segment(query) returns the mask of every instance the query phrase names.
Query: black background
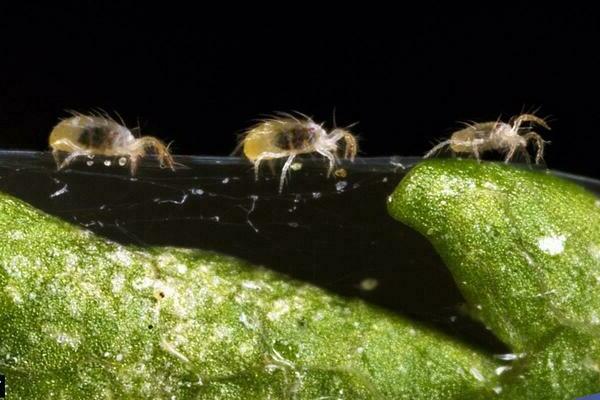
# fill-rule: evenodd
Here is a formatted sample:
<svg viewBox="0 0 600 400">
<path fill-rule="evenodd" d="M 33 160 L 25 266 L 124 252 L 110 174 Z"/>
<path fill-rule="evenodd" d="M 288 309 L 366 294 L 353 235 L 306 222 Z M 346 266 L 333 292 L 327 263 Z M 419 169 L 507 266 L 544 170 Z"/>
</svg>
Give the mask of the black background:
<svg viewBox="0 0 600 400">
<path fill-rule="evenodd" d="M 362 156 L 393 155 L 419 155 L 457 128 L 457 121 L 485 121 L 533 110 L 550 121 L 553 131 L 541 132 L 550 142 L 545 158 L 549 167 L 600 178 L 597 156 L 599 140 L 600 52 L 597 17 L 589 10 L 507 9 L 471 10 L 432 10 L 382 9 L 377 12 L 342 7 L 330 13 L 305 3 L 283 3 L 269 10 L 247 9 L 232 3 L 217 11 L 162 2 L 158 7 L 143 3 L 107 7 L 80 1 L 71 7 L 32 4 L 18 11 L 3 9 L 0 53 L 0 148 L 46 150 L 48 133 L 67 108 L 84 112 L 95 107 L 118 112 L 131 127 L 140 123 L 143 132 L 174 142 L 173 149 L 179 154 L 228 155 L 236 145 L 236 135 L 262 115 L 277 111 L 299 110 L 331 125 L 334 109 L 339 126 L 359 121 L 354 130 L 361 137 Z"/>
</svg>

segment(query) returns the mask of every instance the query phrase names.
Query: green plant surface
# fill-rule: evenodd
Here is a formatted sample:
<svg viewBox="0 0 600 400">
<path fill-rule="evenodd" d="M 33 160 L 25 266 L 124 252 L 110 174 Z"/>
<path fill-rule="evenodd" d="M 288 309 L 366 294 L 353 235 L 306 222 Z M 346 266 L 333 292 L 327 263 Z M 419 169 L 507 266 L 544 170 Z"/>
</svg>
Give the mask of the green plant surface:
<svg viewBox="0 0 600 400">
<path fill-rule="evenodd" d="M 500 362 L 467 346 L 417 324 L 355 300 L 344 299 L 240 260 L 208 252 L 187 249 L 126 247 L 94 235 L 41 212 L 15 198 L 0 194 L 0 372 L 6 376 L 8 397 L 12 399 L 434 399 L 461 399 L 486 398 L 494 394 Z"/>
<path fill-rule="evenodd" d="M 477 318 L 511 348 L 518 359 L 500 375 L 501 399 L 570 399 L 600 391 L 600 200 L 579 186 L 546 173 L 499 164 L 454 159 L 425 161 L 413 168 L 388 199 L 388 209 L 392 216 L 423 234 L 433 245 L 442 258 L 467 302 L 473 316 Z"/>
</svg>

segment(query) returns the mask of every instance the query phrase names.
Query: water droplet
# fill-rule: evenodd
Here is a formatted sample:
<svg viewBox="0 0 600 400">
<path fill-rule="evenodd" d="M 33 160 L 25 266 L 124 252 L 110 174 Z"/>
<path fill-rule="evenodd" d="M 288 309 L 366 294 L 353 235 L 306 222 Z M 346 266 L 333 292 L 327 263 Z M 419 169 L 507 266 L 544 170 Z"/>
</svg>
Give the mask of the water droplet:
<svg viewBox="0 0 600 400">
<path fill-rule="evenodd" d="M 102 163 L 106 166 L 111 166 L 112 162 L 110 160 L 106 160 Z"/>
<path fill-rule="evenodd" d="M 127 162 L 127 159 L 125 157 L 121 157 L 120 159 L 119 157 L 118 164 L 121 166 L 125 166 Z"/>
</svg>

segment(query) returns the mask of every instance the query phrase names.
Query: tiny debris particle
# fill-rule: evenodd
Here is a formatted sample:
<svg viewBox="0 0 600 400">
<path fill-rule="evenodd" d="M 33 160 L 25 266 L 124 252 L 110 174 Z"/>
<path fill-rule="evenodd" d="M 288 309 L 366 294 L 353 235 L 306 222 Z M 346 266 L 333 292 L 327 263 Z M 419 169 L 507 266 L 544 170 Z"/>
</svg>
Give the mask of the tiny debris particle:
<svg viewBox="0 0 600 400">
<path fill-rule="evenodd" d="M 86 160 L 86 165 L 91 167 L 92 166 L 94 165 L 94 161 L 92 160 L 88 160 L 87 162 Z"/>
<path fill-rule="evenodd" d="M 500 375 L 509 370 L 513 368 L 510 366 L 500 366 L 495 369 L 495 373 L 496 375 Z"/>
<path fill-rule="evenodd" d="M 242 287 L 246 289 L 255 290 L 259 290 L 262 288 L 256 282 L 252 281 L 243 281 L 242 283 Z"/>
<path fill-rule="evenodd" d="M 547 254 L 552 256 L 557 255 L 562 253 L 564 249 L 564 245 L 566 240 L 566 236 L 562 235 L 557 236 L 549 236 L 538 239 L 538 246 L 541 250 Z"/>
<path fill-rule="evenodd" d="M 222 181 L 223 184 L 225 184 L 229 183 L 230 179 L 228 178 L 224 178 Z"/>
<path fill-rule="evenodd" d="M 343 181 L 339 181 L 341 182 L 337 182 L 335 186 L 337 191 L 340 192 L 341 192 L 347 187 L 348 183 L 349 182 Z"/>
<path fill-rule="evenodd" d="M 108 167 L 109 166 L 111 166 L 112 162 L 109 160 L 105 160 L 103 164 Z"/>
<path fill-rule="evenodd" d="M 121 291 L 123 289 L 125 281 L 125 278 L 123 274 L 118 274 L 114 275 L 111 281 L 112 287 L 112 291 L 113 293 L 117 293 Z"/>
<path fill-rule="evenodd" d="M 334 173 L 335 176 L 339 178 L 346 178 L 348 174 L 347 175 L 347 171 L 343 168 L 338 168 Z"/>
<path fill-rule="evenodd" d="M 378 280 L 374 278 L 364 278 L 360 283 L 360 289 L 364 291 L 371 291 L 377 288 L 379 284 Z"/>
<path fill-rule="evenodd" d="M 66 183 L 62 188 L 56 191 L 50 195 L 50 198 L 58 197 L 59 196 L 67 192 L 68 192 L 68 186 Z"/>
<path fill-rule="evenodd" d="M 510 361 L 518 359 L 522 355 L 515 353 L 507 353 L 505 354 L 499 354 L 495 355 L 495 358 L 506 361 Z"/>
<path fill-rule="evenodd" d="M 121 362 L 123 360 L 123 356 L 122 354 L 118 354 L 115 356 L 115 360 L 119 362 Z"/>
<path fill-rule="evenodd" d="M 297 171 L 301 169 L 302 169 L 302 163 L 296 162 L 292 164 L 291 163 L 290 169 L 294 170 L 292 171 Z"/>
<path fill-rule="evenodd" d="M 204 190 L 199 188 L 194 188 L 189 191 L 194 195 L 196 195 L 200 196 L 204 194 Z"/>
</svg>

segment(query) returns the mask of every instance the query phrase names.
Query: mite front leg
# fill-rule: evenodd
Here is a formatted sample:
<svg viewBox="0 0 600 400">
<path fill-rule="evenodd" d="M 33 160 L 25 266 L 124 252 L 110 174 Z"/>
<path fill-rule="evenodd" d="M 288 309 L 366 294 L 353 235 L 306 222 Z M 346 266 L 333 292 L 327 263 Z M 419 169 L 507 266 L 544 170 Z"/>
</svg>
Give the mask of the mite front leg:
<svg viewBox="0 0 600 400">
<path fill-rule="evenodd" d="M 513 119 L 512 125 L 513 130 L 518 131 L 521 125 L 526 122 L 532 122 L 541 126 L 549 130 L 551 129 L 545 121 L 545 120 L 532 114 L 522 114 Z"/>
<path fill-rule="evenodd" d="M 425 154 L 423 158 L 428 158 L 432 156 L 438 152 L 445 147 L 450 146 L 453 142 L 453 141 L 449 139 L 442 142 L 433 147 L 430 151 Z"/>
<path fill-rule="evenodd" d="M 523 136 L 527 142 L 531 140 L 535 141 L 537 148 L 535 163 L 538 164 L 543 160 L 544 144 L 546 143 L 539 134 L 538 134 L 534 132 L 528 132 L 527 134 L 523 135 Z"/>
<path fill-rule="evenodd" d="M 317 152 L 328 159 L 328 165 L 329 163 L 327 177 L 329 177 L 333 171 L 336 161 L 335 156 L 331 153 L 327 151 L 321 150 L 317 150 Z"/>
<path fill-rule="evenodd" d="M 349 159 L 353 161 L 356 155 L 358 150 L 358 146 L 357 142 L 356 137 L 347 132 L 346 131 L 343 137 L 343 138 L 345 142 L 345 147 L 344 158 Z"/>
<path fill-rule="evenodd" d="M 175 169 L 174 165 L 174 161 L 169 151 L 167 146 L 161 141 L 153 137 L 145 136 L 147 137 L 142 137 L 136 140 L 133 151 L 134 154 L 144 154 L 147 147 L 154 150 L 160 163 L 161 167 L 164 167 L 165 165 L 174 171 Z"/>
<path fill-rule="evenodd" d="M 281 175 L 280 178 L 279 191 L 280 195 L 282 193 L 283 187 L 287 173 L 293 161 L 296 156 L 296 154 L 291 154 L 286 161 L 282 169 Z"/>
</svg>

